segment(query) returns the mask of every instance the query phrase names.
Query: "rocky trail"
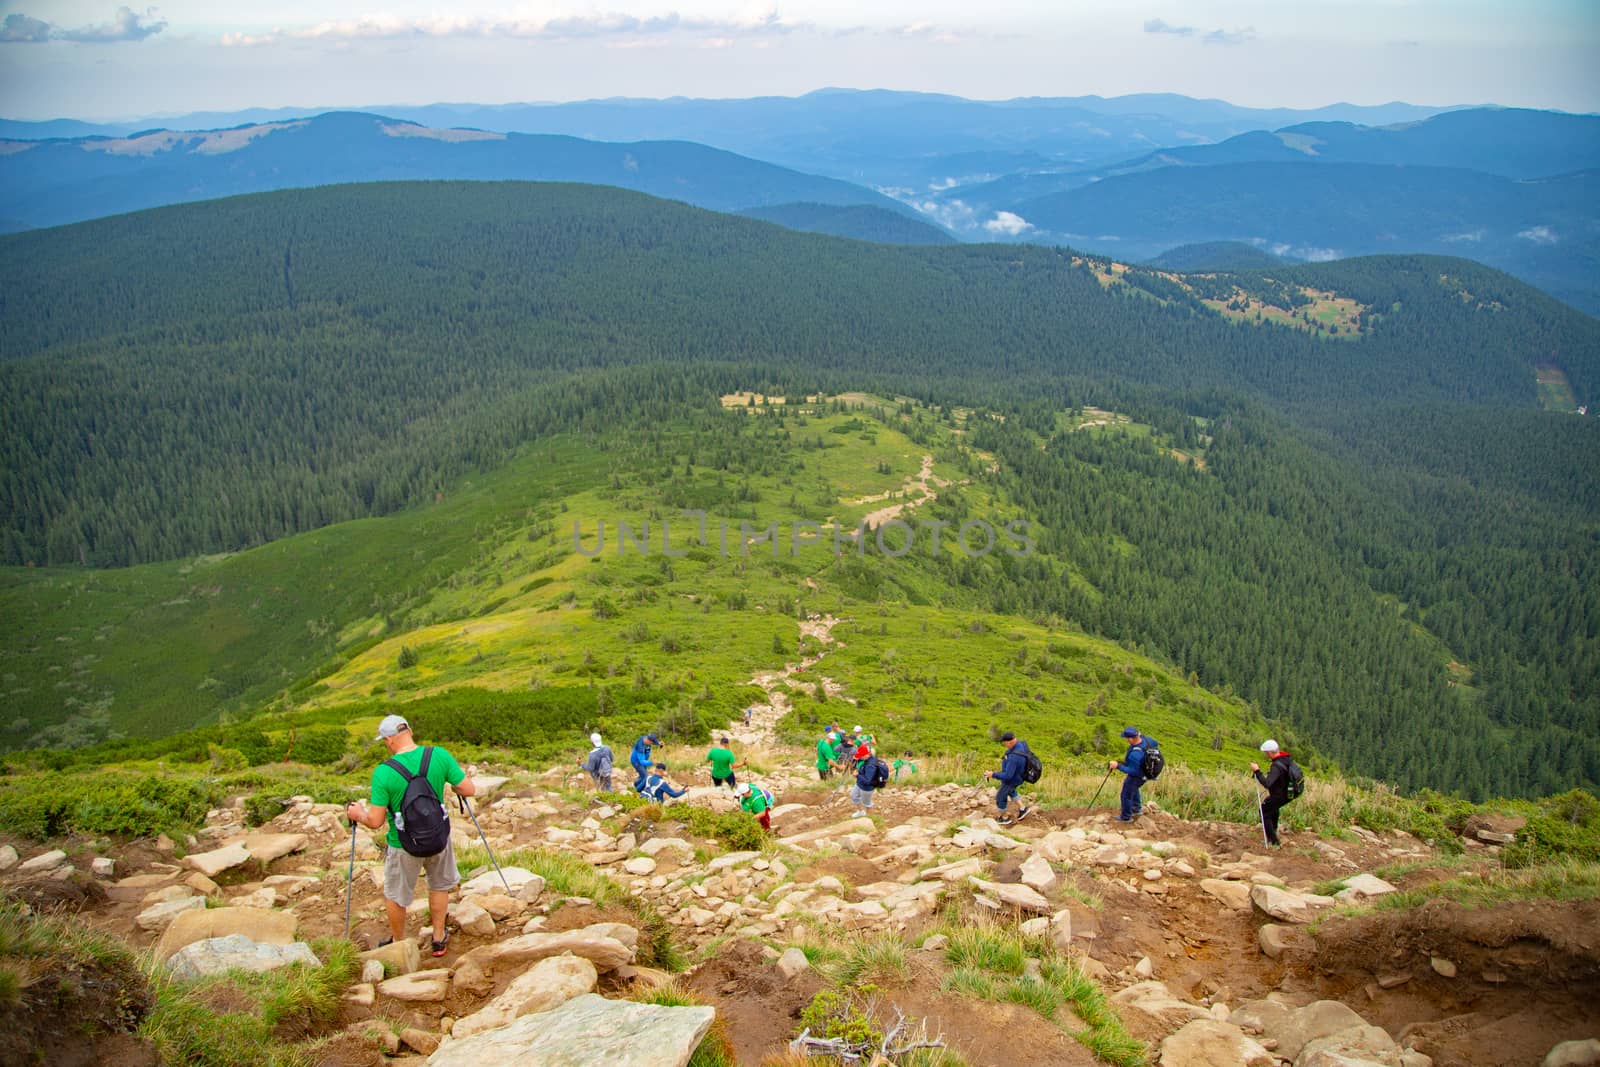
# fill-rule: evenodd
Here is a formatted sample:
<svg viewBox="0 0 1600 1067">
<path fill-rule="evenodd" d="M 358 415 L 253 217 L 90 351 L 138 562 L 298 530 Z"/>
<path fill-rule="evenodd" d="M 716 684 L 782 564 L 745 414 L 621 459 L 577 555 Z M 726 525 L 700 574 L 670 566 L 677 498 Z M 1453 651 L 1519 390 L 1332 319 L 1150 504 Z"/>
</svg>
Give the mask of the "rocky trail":
<svg viewBox="0 0 1600 1067">
<path fill-rule="evenodd" d="M 1160 783 L 1151 785 L 1146 817 L 1126 828 L 1102 812 L 1037 810 L 1013 826 L 994 822 L 990 791 L 960 784 L 891 783 L 868 818 L 852 818 L 838 781 L 817 782 L 810 753 L 778 746 L 773 728 L 789 707 L 785 682 L 836 647 L 827 617 L 801 624 L 822 650 L 787 670 L 755 679 L 770 699 L 728 730 L 737 748 L 760 755 L 759 781 L 777 796 L 773 838 L 761 850 L 727 851 L 683 822 L 684 808 L 736 809 L 727 793 L 700 784 L 662 809 L 643 809 L 563 788 L 564 771 L 498 767 L 479 775 L 478 822 L 506 869 L 466 868 L 451 903 L 449 952 L 436 960 L 408 942 L 366 952 L 366 970 L 343 997 L 343 1036 L 323 1048 L 328 1064 L 606 1063 L 680 1067 L 714 1024 L 744 1065 L 777 1060 L 826 976 L 793 946 L 850 946 L 889 937 L 904 946 L 906 966 L 884 990 L 884 1003 L 926 1024 L 972 1065 L 1088 1065 L 1103 1062 L 1072 1036 L 1078 1021 L 951 989 L 946 931 L 987 920 L 1048 941 L 1104 989 L 1129 1032 L 1165 1067 L 1483 1067 L 1600 1063 L 1600 968 L 1600 909 L 1595 903 L 1525 902 L 1467 911 L 1444 902 L 1341 916 L 1340 904 L 1362 903 L 1454 873 L 1431 847 L 1407 835 L 1354 829 L 1336 841 L 1298 834 L 1269 854 L 1252 826 L 1182 821 L 1160 812 Z M 166 839 L 114 847 L 87 866 L 85 843 L 0 848 L 3 888 L 38 907 L 77 907 L 85 921 L 198 975 L 232 964 L 263 968 L 306 957 L 310 939 L 343 935 L 351 835 L 338 807 L 299 798 L 262 828 L 246 828 L 242 801 L 214 811 L 182 852 Z M 653 931 L 629 900 L 649 906 L 689 966 L 676 980 L 708 1007 L 662 1007 L 624 999 L 671 977 L 648 962 Z M 570 892 L 507 858 L 538 847 L 607 875 L 622 891 L 604 902 Z M 357 942 L 384 937 L 378 846 L 358 833 L 352 907 Z M 471 820 L 454 819 L 457 849 L 478 843 Z M 410 930 L 422 925 L 425 903 L 414 906 Z M 1314 891 L 1343 879 L 1335 898 Z M 1493 847 L 1472 852 L 1492 865 Z"/>
</svg>

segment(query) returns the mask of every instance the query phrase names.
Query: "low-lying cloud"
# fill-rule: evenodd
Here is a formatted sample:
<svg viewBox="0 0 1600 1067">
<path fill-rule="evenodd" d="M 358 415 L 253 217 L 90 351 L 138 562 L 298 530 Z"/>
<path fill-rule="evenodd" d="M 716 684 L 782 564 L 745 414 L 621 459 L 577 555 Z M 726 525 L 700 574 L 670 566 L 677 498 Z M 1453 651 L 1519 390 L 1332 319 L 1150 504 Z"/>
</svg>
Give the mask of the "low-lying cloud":
<svg viewBox="0 0 1600 1067">
<path fill-rule="evenodd" d="M 1559 237 L 1549 226 L 1539 225 L 1522 230 L 1517 233 L 1518 237 L 1540 245 L 1553 245 L 1559 242 Z"/>
<path fill-rule="evenodd" d="M 57 26 L 47 21 L 18 12 L 9 14 L 0 25 L 0 43 L 45 43 L 51 41 L 104 44 L 141 41 L 163 31 L 168 23 L 159 17 L 155 8 L 149 8 L 142 15 L 123 5 L 117 9 L 111 21 L 72 29 Z"/>
<path fill-rule="evenodd" d="M 993 218 L 983 222 L 983 228 L 989 233 L 1014 237 L 1034 228 L 1032 224 L 1020 216 L 1008 211 L 998 211 Z"/>
</svg>

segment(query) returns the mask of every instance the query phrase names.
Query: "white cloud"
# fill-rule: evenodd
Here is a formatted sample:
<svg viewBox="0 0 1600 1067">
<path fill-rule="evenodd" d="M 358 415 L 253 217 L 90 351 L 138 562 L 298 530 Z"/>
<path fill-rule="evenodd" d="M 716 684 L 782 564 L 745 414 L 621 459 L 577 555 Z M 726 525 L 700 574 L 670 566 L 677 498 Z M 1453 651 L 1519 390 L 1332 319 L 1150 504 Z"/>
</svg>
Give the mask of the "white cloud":
<svg viewBox="0 0 1600 1067">
<path fill-rule="evenodd" d="M 1010 236 L 1017 236 L 1033 228 L 1032 224 L 1020 216 L 1008 211 L 998 211 L 993 218 L 984 222 L 983 227 L 988 233 Z"/>
<path fill-rule="evenodd" d="M 1207 44 L 1239 44 L 1254 39 L 1256 35 L 1255 27 L 1244 27 L 1231 30 L 1219 28 L 1203 32 L 1193 26 L 1171 24 L 1160 18 L 1152 18 L 1145 21 L 1143 25 L 1144 32 L 1148 34 L 1159 34 L 1190 38 L 1200 35 L 1200 39 Z"/>
<path fill-rule="evenodd" d="M 1553 245 L 1559 242 L 1559 237 L 1549 226 L 1539 225 L 1518 232 L 1516 236 L 1540 245 Z"/>
<path fill-rule="evenodd" d="M 1441 240 L 1449 243 L 1472 242 L 1480 242 L 1485 235 L 1485 230 L 1481 228 L 1474 230 L 1442 235 Z"/>
<path fill-rule="evenodd" d="M 100 44 L 141 41 L 163 31 L 168 23 L 157 16 L 156 8 L 148 8 L 142 15 L 123 5 L 118 9 L 110 22 L 67 29 L 21 13 L 8 14 L 0 28 L 0 43 L 41 43 L 52 40 Z"/>
</svg>

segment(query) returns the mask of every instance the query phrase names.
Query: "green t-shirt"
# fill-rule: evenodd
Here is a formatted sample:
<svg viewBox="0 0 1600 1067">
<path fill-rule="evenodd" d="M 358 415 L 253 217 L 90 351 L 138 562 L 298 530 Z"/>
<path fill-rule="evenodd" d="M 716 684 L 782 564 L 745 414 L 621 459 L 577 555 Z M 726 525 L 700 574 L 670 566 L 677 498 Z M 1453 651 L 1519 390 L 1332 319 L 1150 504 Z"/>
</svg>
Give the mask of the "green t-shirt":
<svg viewBox="0 0 1600 1067">
<path fill-rule="evenodd" d="M 769 807 L 765 794 L 758 788 L 752 786 L 749 792 L 739 800 L 742 809 L 752 814 L 759 815 Z"/>
<path fill-rule="evenodd" d="M 908 768 L 913 775 L 919 773 L 918 767 L 915 763 L 908 759 L 897 759 L 893 762 L 894 776 L 897 780 L 900 775 L 902 768 Z"/>
<path fill-rule="evenodd" d="M 716 747 L 709 751 L 706 758 L 712 765 L 712 775 L 716 778 L 725 778 L 732 774 L 732 765 L 737 761 L 734 753 L 726 748 Z"/>
<path fill-rule="evenodd" d="M 404 796 L 407 780 L 392 768 L 380 763 L 372 775 L 370 803 L 389 810 L 388 846 L 397 849 L 402 847 L 399 836 L 394 827 L 394 815 Z M 445 748 L 433 747 L 428 770 L 427 779 L 438 797 L 442 800 L 444 783 L 459 784 L 465 777 L 465 773 L 454 758 Z M 392 757 L 414 775 L 419 772 L 424 745 Z"/>
<path fill-rule="evenodd" d="M 838 750 L 825 737 L 819 740 L 817 747 L 817 761 L 816 765 L 819 770 L 825 769 L 833 762 L 837 761 L 839 756 Z"/>
</svg>

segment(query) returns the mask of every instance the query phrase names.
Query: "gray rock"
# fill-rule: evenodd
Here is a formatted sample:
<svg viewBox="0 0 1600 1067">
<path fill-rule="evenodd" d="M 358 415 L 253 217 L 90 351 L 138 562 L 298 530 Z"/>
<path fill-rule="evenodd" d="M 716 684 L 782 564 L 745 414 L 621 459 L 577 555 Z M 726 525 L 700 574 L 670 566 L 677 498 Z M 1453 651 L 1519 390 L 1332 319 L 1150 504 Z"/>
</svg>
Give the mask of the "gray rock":
<svg viewBox="0 0 1600 1067">
<path fill-rule="evenodd" d="M 1295 1067 L 1368 1067 L 1369 1063 L 1387 1067 L 1398 1062 L 1400 1047 L 1386 1031 L 1363 1022 L 1320 1036 L 1309 1038 L 1299 1050 Z M 1336 1014 L 1325 1009 L 1317 1018 L 1329 1025 L 1333 1024 Z M 1301 1010 L 1298 1016 L 1312 1008 L 1337 1002 L 1322 1001 Z M 1360 1019 L 1346 1008 L 1350 1016 Z"/>
<path fill-rule="evenodd" d="M 713 1007 L 668 1007 L 610 1000 L 590 993 L 570 1000 L 554 1010 L 520 1017 L 508 1025 L 460 1039 L 451 1036 L 427 1061 L 428 1067 L 592 1067 L 595 1063 L 615 1067 L 684 1067 L 714 1020 Z"/>
<path fill-rule="evenodd" d="M 1250 888 L 1250 899 L 1255 906 L 1270 916 L 1282 922 L 1297 924 L 1305 924 L 1311 920 L 1311 910 L 1305 901 L 1298 895 L 1269 884 L 1256 884 Z"/>
<path fill-rule="evenodd" d="M 1265 1047 L 1242 1032 L 1238 1027 L 1209 1018 L 1191 1021 L 1162 1042 L 1160 1063 L 1165 1067 L 1275 1067 L 1276 1061 Z"/>
<path fill-rule="evenodd" d="M 1203 879 L 1199 884 L 1200 889 L 1228 907 L 1240 910 L 1249 910 L 1251 906 L 1251 886 L 1242 882 L 1217 879 Z"/>
<path fill-rule="evenodd" d="M 809 968 L 809 960 L 800 948 L 790 947 L 777 959 L 775 967 L 786 982 Z"/>
<path fill-rule="evenodd" d="M 165 960 L 187 945 L 203 940 L 242 934 L 257 942 L 278 945 L 287 945 L 293 942 L 299 919 L 292 913 L 245 907 L 227 907 L 187 911 L 177 916 L 163 933 L 154 950 L 156 960 Z"/>
<path fill-rule="evenodd" d="M 374 959 L 365 959 L 362 964 L 360 975 L 361 982 L 374 985 L 384 979 L 385 973 L 385 967 L 381 961 Z"/>
<path fill-rule="evenodd" d="M 444 967 L 414 972 L 386 980 L 378 985 L 378 992 L 386 997 L 409 1002 L 436 1002 L 444 1000 L 449 990 L 451 972 Z"/>
<path fill-rule="evenodd" d="M 164 929 L 174 921 L 178 915 L 184 912 L 205 908 L 205 898 L 192 895 L 153 904 L 141 912 L 135 919 L 135 923 L 142 931 L 155 932 Z"/>
<path fill-rule="evenodd" d="M 64 851 L 58 849 L 48 851 L 23 862 L 17 868 L 20 873 L 46 873 L 55 869 L 66 862 L 67 857 Z"/>
<path fill-rule="evenodd" d="M 97 857 L 91 861 L 91 869 L 93 874 L 99 877 L 112 877 L 115 872 L 116 860 L 110 857 Z"/>
<path fill-rule="evenodd" d="M 250 860 L 251 854 L 243 843 L 235 843 L 212 851 L 190 854 L 184 858 L 183 865 L 195 870 L 213 879 L 222 872 L 242 865 Z"/>
<path fill-rule="evenodd" d="M 1258 930 L 1258 944 L 1262 953 L 1273 959 L 1277 959 L 1288 953 L 1307 951 L 1311 948 L 1311 943 L 1307 935 L 1297 927 L 1270 923 L 1262 925 Z"/>
<path fill-rule="evenodd" d="M 1434 972 L 1445 978 L 1454 978 L 1457 974 L 1457 966 L 1453 961 L 1440 957 L 1431 957 L 1430 965 Z"/>
<path fill-rule="evenodd" d="M 232 970 L 263 972 L 296 963 L 318 966 L 320 962 L 304 942 L 280 945 L 257 942 L 242 934 L 223 936 L 189 943 L 166 960 L 166 965 L 175 978 L 189 980 L 222 974 Z"/>
<path fill-rule="evenodd" d="M 1207 1009 L 1177 999 L 1165 985 L 1158 981 L 1151 980 L 1137 983 L 1126 988 L 1113 995 L 1110 999 L 1118 1005 L 1134 1009 L 1150 1017 L 1165 1027 L 1180 1021 L 1211 1018 Z"/>
<path fill-rule="evenodd" d="M 399 942 L 394 942 L 360 954 L 359 958 L 363 961 L 363 975 L 368 964 L 377 963 L 381 970 L 376 980 L 381 980 L 383 974 L 391 972 L 397 975 L 409 974 L 419 970 L 421 965 L 420 948 L 416 942 L 408 938 Z"/>
<path fill-rule="evenodd" d="M 1515 842 L 1515 835 L 1511 833 L 1499 832 L 1487 829 L 1478 829 L 1475 836 L 1481 841 L 1494 844 L 1509 844 Z"/>
<path fill-rule="evenodd" d="M 591 961 L 570 955 L 561 955 L 540 960 L 512 981 L 506 989 L 477 1012 L 456 1021 L 451 1031 L 453 1037 L 464 1038 L 503 1026 L 522 1016 L 552 1010 L 576 996 L 592 992 L 598 982 L 598 972 Z"/>
<path fill-rule="evenodd" d="M 1551 1049 L 1542 1062 L 1541 1067 L 1595 1067 L 1600 1064 L 1600 1039 L 1571 1040 L 1562 1042 Z"/>
<path fill-rule="evenodd" d="M 971 876 L 968 880 L 973 888 L 992 897 L 1005 905 L 1038 914 L 1050 914 L 1052 909 L 1048 900 L 1037 891 L 1025 885 L 1014 883 L 999 883 L 989 882 Z"/>
<path fill-rule="evenodd" d="M 19 860 L 19 854 L 14 846 L 8 844 L 0 847 L 0 872 L 7 871 L 18 865 Z"/>
</svg>

